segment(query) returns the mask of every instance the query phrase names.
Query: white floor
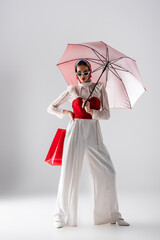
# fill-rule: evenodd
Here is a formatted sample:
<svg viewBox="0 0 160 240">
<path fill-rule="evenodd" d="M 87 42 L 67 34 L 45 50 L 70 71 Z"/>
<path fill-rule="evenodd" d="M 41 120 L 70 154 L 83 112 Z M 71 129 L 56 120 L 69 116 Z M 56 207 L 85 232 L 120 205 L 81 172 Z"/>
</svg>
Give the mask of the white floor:
<svg viewBox="0 0 160 240">
<path fill-rule="evenodd" d="M 48 240 L 52 239 L 53 240 L 60 239 L 71 240 L 86 239 L 91 238 L 92 240 L 96 239 L 106 239 L 110 240 L 115 239 L 121 239 L 125 240 L 132 239 L 137 240 L 160 239 L 160 209 L 159 205 L 160 201 L 160 196 L 155 194 L 133 194 L 125 195 L 127 194 L 118 195 L 120 210 L 124 219 L 130 223 L 130 226 L 120 226 L 116 224 L 112 225 L 111 224 L 95 225 L 93 223 L 93 202 L 90 195 L 82 195 L 80 192 L 79 196 L 78 219 L 78 226 L 76 227 L 66 226 L 59 229 L 54 228 L 52 224 L 53 218 L 53 214 L 55 206 L 56 196 L 46 196 L 10 198 L 0 199 L 0 240 L 8 240 L 12 239 L 21 240 L 29 239 Z"/>
</svg>

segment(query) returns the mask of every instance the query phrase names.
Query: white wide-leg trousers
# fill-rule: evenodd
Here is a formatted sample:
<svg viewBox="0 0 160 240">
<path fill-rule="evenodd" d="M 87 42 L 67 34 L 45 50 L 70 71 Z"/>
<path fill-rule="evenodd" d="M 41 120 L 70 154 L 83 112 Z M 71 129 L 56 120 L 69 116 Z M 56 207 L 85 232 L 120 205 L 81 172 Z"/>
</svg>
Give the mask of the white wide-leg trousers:
<svg viewBox="0 0 160 240">
<path fill-rule="evenodd" d="M 122 217 L 119 211 L 118 201 L 116 189 L 116 172 L 107 149 L 103 142 L 103 138 L 101 132 L 99 121 L 94 119 L 74 119 L 74 121 L 70 120 L 66 130 L 66 134 L 64 142 L 62 162 L 60 178 L 56 203 L 56 211 L 54 214 L 54 220 L 59 220 L 63 222 L 68 225 L 77 226 L 78 197 L 79 184 L 82 167 L 83 159 L 85 155 L 90 172 L 93 179 L 94 187 L 94 224 L 102 224 L 109 223 L 115 221 L 119 218 Z"/>
</svg>

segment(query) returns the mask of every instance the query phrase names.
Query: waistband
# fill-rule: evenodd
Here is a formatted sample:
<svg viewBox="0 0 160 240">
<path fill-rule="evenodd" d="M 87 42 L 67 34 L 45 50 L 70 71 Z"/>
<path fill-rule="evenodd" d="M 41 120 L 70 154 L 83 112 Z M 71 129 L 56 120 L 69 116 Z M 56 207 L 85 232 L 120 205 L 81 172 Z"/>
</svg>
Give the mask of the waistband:
<svg viewBox="0 0 160 240">
<path fill-rule="evenodd" d="M 74 117 L 74 121 L 85 122 L 97 122 L 99 120 L 97 119 L 89 119 L 79 118 L 75 118 Z M 72 121 L 73 121 L 73 120 L 69 120 Z"/>
</svg>

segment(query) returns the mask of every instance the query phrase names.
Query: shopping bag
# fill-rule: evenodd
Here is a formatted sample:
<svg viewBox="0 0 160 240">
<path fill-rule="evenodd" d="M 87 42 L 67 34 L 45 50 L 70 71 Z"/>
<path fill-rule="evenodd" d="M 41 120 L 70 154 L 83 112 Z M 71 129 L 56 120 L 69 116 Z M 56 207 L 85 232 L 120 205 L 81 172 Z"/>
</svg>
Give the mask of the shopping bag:
<svg viewBox="0 0 160 240">
<path fill-rule="evenodd" d="M 51 145 L 45 160 L 47 162 L 53 166 L 54 165 L 58 165 L 58 166 L 62 165 L 63 146 L 66 132 L 66 129 L 62 129 L 58 128 Z"/>
</svg>

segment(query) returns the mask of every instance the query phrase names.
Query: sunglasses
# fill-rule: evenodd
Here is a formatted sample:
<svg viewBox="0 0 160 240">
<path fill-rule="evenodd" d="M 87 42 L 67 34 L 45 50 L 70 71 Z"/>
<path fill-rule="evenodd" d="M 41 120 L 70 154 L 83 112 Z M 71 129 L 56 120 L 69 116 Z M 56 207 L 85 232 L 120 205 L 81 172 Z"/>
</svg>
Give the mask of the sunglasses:
<svg viewBox="0 0 160 240">
<path fill-rule="evenodd" d="M 83 76 L 88 76 L 90 73 L 90 71 L 85 71 L 84 73 L 78 72 L 75 74 L 78 76 L 85 75 Z"/>
</svg>

